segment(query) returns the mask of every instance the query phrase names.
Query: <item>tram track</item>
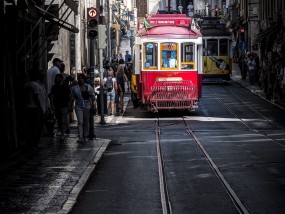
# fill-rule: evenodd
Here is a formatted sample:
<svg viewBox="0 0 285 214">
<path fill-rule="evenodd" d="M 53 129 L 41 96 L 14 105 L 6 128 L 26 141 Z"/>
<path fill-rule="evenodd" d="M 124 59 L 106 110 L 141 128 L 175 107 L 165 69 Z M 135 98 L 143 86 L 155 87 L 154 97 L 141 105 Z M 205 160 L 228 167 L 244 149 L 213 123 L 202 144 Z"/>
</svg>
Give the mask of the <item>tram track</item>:
<svg viewBox="0 0 285 214">
<path fill-rule="evenodd" d="M 246 127 L 250 130 L 255 132 L 274 142 L 283 147 L 285 147 L 285 145 L 270 136 L 263 130 L 254 126 L 251 121 L 250 119 L 245 119 L 243 118 L 231 108 L 231 104 L 227 104 L 224 100 L 219 94 L 214 92 L 211 88 L 211 87 L 207 86 L 207 88 L 215 97 L 219 102 L 223 104 L 226 109 L 237 119 Z M 260 119 L 255 119 L 256 122 L 259 122 L 265 124 L 270 124 L 267 126 L 272 126 L 276 131 L 276 129 L 285 131 L 284 130 L 284 128 L 278 124 L 274 122 L 259 111 L 247 102 L 242 99 L 238 96 L 232 91 L 228 88 L 224 86 L 220 86 L 230 95 L 227 96 L 233 98 L 243 105 L 243 106 L 247 108 L 256 115 Z M 238 106 L 237 102 L 229 102 L 232 103 L 236 103 Z M 256 96 L 258 95 L 253 95 Z"/>
<path fill-rule="evenodd" d="M 179 122 L 179 120 L 171 123 L 171 124 L 162 125 L 161 119 L 157 116 L 156 121 L 156 135 L 157 153 L 158 161 L 159 175 L 161 195 L 161 199 L 163 210 L 163 214 L 173 214 L 172 209 L 171 194 L 169 191 L 167 181 L 164 156 L 162 146 L 162 139 L 161 135 L 165 126 L 171 126 L 179 124 L 177 123 L 183 124 L 184 131 L 186 132 L 188 137 L 193 141 L 195 145 L 204 157 L 212 171 L 213 171 L 216 177 L 217 178 L 229 197 L 235 207 L 236 211 L 241 214 L 248 214 L 250 213 L 225 178 L 220 170 L 206 150 L 203 145 L 190 127 L 183 116 Z"/>
</svg>

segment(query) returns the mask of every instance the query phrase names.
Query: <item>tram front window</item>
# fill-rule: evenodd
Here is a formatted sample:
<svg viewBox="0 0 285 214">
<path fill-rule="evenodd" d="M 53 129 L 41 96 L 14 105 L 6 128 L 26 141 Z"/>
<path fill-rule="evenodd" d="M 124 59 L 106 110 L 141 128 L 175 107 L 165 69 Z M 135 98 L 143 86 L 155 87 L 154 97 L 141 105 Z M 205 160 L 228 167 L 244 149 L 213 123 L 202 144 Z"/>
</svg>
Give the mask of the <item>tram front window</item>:
<svg viewBox="0 0 285 214">
<path fill-rule="evenodd" d="M 157 54 L 158 56 L 157 49 L 157 44 L 155 43 L 145 43 L 144 46 L 144 51 L 145 49 L 144 56 L 144 68 L 147 69 L 157 69 Z"/>
<path fill-rule="evenodd" d="M 213 56 L 218 55 L 218 40 L 216 39 L 210 39 L 207 41 L 206 54 L 208 56 Z"/>
<path fill-rule="evenodd" d="M 178 45 L 177 43 L 169 42 L 167 43 L 161 43 L 161 64 L 160 64 L 162 69 L 166 68 L 177 69 L 177 55 Z"/>
</svg>

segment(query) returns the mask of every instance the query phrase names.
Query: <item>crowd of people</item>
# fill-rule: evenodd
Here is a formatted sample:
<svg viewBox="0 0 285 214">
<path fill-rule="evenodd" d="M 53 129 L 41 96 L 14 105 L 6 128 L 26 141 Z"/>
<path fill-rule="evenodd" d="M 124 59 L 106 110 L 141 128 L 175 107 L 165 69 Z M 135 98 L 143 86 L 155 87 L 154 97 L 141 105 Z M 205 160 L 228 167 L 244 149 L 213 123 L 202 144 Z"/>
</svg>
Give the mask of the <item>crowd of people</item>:
<svg viewBox="0 0 285 214">
<path fill-rule="evenodd" d="M 93 66 L 89 68 L 85 67 L 82 72 L 75 77 L 72 71 L 70 75 L 65 72 L 65 64 L 60 58 L 53 58 L 53 65 L 48 69 L 47 73 L 38 70 L 34 68 L 29 71 L 29 77 L 24 85 L 24 94 L 26 122 L 25 138 L 29 147 L 36 148 L 43 133 L 54 138 L 56 132 L 59 133 L 59 141 L 64 142 L 65 138 L 70 132 L 70 123 L 77 122 L 78 143 L 82 143 L 96 138 L 94 127 L 94 116 L 102 114 L 107 115 L 121 114 L 123 111 L 124 98 L 126 90 L 130 91 L 131 87 L 132 71 L 132 57 L 127 50 L 124 59 L 121 54 L 114 55 L 111 61 L 104 60 L 103 65 L 104 69 L 103 76 L 103 83 L 100 85 L 100 77 L 99 66 Z M 103 113 L 100 110 L 101 90 L 104 94 L 104 103 L 106 100 L 106 108 Z M 74 113 L 76 116 L 76 121 L 74 118 Z"/>
<path fill-rule="evenodd" d="M 285 63 L 282 59 L 278 54 L 274 54 L 270 57 L 266 57 L 260 61 L 258 55 L 255 53 L 248 53 L 240 56 L 238 60 L 239 66 L 241 73 L 242 79 L 245 80 L 247 76 L 251 85 L 258 84 L 265 93 L 267 99 L 273 102 L 280 100 L 285 99 Z"/>
</svg>

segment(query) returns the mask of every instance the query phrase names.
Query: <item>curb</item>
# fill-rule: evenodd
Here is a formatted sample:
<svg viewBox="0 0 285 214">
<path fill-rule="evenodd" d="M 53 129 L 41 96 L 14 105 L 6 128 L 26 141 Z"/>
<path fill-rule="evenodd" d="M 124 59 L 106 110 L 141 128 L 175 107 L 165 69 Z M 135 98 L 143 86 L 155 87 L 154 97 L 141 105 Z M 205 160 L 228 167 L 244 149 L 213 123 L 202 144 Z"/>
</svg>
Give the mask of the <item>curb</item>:
<svg viewBox="0 0 285 214">
<path fill-rule="evenodd" d="M 88 181 L 95 169 L 101 159 L 103 154 L 109 145 L 111 141 L 112 140 L 106 139 L 98 139 L 102 141 L 102 143 L 100 147 L 92 160 L 88 165 L 81 176 L 77 183 L 73 188 L 65 203 L 63 205 L 61 210 L 56 213 L 62 214 L 66 214 L 70 213 L 75 205 L 80 194 L 86 185 Z"/>
</svg>

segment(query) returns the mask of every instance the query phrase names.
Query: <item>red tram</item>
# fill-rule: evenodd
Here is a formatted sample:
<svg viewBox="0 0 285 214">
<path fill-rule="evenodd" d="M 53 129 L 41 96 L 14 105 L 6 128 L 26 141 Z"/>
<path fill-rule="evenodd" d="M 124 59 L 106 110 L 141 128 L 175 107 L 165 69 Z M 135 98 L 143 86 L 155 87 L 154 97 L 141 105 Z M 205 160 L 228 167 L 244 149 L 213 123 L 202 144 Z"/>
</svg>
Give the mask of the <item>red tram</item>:
<svg viewBox="0 0 285 214">
<path fill-rule="evenodd" d="M 134 53 L 134 61 L 136 77 L 138 89 L 138 97 L 141 103 L 149 110 L 155 112 L 162 110 L 193 110 L 198 107 L 198 101 L 201 96 L 202 90 L 202 58 L 203 52 L 202 37 L 199 31 L 192 22 L 193 20 L 184 14 L 156 14 L 148 17 L 145 21 L 144 27 L 138 31 L 135 38 Z"/>
</svg>

